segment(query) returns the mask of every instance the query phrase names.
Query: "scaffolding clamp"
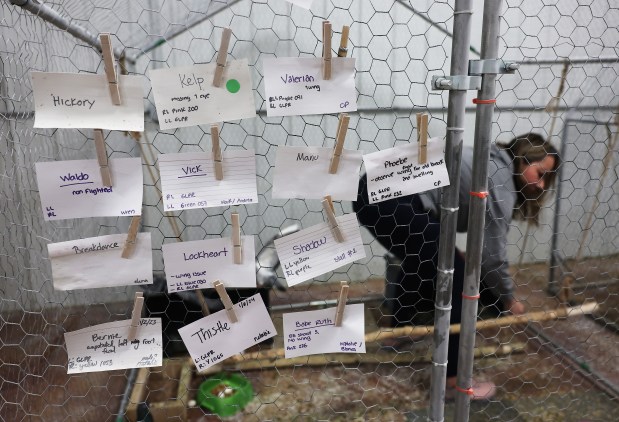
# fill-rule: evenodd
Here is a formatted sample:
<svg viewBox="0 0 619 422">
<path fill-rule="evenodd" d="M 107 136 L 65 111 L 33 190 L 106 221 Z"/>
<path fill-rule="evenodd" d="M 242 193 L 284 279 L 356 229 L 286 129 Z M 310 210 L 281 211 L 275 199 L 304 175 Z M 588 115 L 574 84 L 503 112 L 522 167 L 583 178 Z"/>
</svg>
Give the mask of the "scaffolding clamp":
<svg viewBox="0 0 619 422">
<path fill-rule="evenodd" d="M 481 90 L 481 76 L 455 75 L 457 76 L 432 76 L 432 89 L 435 90 Z"/>
<path fill-rule="evenodd" d="M 520 64 L 516 62 L 505 61 L 501 59 L 487 59 L 483 60 L 469 60 L 469 75 L 500 74 L 513 74 L 520 66 Z"/>
</svg>

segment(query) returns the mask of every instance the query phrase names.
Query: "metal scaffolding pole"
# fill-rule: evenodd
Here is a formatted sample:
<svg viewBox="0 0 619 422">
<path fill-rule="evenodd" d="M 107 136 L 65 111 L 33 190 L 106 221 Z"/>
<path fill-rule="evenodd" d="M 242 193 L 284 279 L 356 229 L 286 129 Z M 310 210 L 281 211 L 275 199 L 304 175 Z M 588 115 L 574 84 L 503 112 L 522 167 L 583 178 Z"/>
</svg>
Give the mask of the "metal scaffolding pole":
<svg viewBox="0 0 619 422">
<path fill-rule="evenodd" d="M 429 420 L 439 422 L 444 420 L 444 413 L 447 361 L 453 279 L 456 234 L 459 200 L 460 173 L 465 117 L 465 106 L 467 90 L 449 90 L 445 159 L 449 175 L 450 185 L 442 189 L 439 245 L 434 325 L 435 329 L 433 338 L 434 344 L 431 383 Z M 469 54 L 472 7 L 472 0 L 455 0 L 452 52 L 450 74 L 455 77 L 468 75 Z"/>
<path fill-rule="evenodd" d="M 494 107 L 496 73 L 482 73 L 482 84 L 478 94 L 478 99 L 487 103 L 478 103 L 475 126 L 471 192 L 479 195 L 471 194 L 469 209 L 464 277 L 460 340 L 459 347 L 455 420 L 459 422 L 469 421 L 471 391 L 477 316 L 482 254 L 484 236 L 486 201 L 486 193 L 488 189 L 488 171 Z M 481 60 L 496 60 L 498 56 L 498 41 L 502 0 L 484 0 L 481 52 Z"/>
<path fill-rule="evenodd" d="M 84 28 L 71 22 L 47 5 L 36 0 L 10 0 L 11 4 L 22 8 L 30 12 L 34 15 L 39 17 L 45 21 L 65 31 L 95 48 L 100 52 L 102 51 L 101 44 L 98 35 L 93 34 Z M 123 57 L 123 47 L 118 47 L 114 49 L 114 56 L 119 59 Z"/>
</svg>

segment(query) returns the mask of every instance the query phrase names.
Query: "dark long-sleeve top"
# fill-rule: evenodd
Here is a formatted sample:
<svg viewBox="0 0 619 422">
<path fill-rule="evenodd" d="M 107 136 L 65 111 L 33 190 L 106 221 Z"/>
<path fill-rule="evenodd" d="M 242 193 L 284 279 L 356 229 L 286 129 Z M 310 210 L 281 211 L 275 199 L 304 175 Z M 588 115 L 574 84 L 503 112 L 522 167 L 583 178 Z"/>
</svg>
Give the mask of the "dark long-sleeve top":
<svg viewBox="0 0 619 422">
<path fill-rule="evenodd" d="M 484 282 L 504 302 L 513 298 L 513 281 L 508 271 L 507 250 L 507 235 L 517 197 L 513 177 L 513 163 L 507 152 L 499 150 L 495 145 L 491 145 L 488 174 L 488 195 L 487 199 L 483 249 L 482 254 L 481 277 Z M 467 232 L 472 175 L 473 149 L 464 147 L 462 155 L 457 232 Z M 440 190 L 437 189 L 418 194 L 424 207 L 438 217 L 440 216 Z"/>
</svg>

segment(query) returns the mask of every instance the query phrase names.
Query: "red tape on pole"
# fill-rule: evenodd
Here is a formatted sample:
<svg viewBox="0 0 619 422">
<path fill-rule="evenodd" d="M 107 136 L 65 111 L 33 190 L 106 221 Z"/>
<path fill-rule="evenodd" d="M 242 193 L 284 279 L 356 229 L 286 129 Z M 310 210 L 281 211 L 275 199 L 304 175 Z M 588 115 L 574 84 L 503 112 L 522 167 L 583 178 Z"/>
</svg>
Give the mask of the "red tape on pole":
<svg viewBox="0 0 619 422">
<path fill-rule="evenodd" d="M 481 199 L 485 199 L 488 195 L 488 192 L 475 192 L 471 191 L 470 194 L 471 196 L 475 196 Z"/>
<path fill-rule="evenodd" d="M 488 99 L 484 100 L 476 98 L 475 98 L 471 101 L 475 104 L 494 104 L 496 103 L 496 99 Z"/>
</svg>

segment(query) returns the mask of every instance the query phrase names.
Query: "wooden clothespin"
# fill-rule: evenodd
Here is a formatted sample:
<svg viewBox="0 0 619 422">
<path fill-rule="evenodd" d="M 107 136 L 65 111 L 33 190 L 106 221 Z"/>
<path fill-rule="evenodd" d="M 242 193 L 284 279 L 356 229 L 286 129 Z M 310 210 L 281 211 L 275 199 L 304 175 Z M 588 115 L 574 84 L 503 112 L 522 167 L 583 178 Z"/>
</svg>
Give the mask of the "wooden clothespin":
<svg viewBox="0 0 619 422">
<path fill-rule="evenodd" d="M 122 258 L 128 259 L 132 256 L 137 243 L 137 234 L 138 234 L 141 217 L 139 216 L 134 216 L 131 221 L 124 247 L 122 253 Z"/>
<path fill-rule="evenodd" d="M 220 147 L 219 138 L 219 128 L 217 124 L 212 124 L 211 127 L 212 151 L 214 164 L 214 171 L 216 180 L 220 181 L 223 180 L 223 172 L 222 155 Z"/>
<path fill-rule="evenodd" d="M 137 334 L 137 330 L 139 326 L 144 301 L 143 292 L 135 292 L 134 303 L 132 314 L 131 323 L 129 330 L 128 338 L 129 342 L 133 342 L 135 339 Z"/>
<path fill-rule="evenodd" d="M 216 66 L 214 74 L 213 85 L 217 87 L 221 87 L 221 82 L 223 75 L 224 70 L 227 61 L 228 49 L 232 31 L 230 28 L 224 28 L 221 41 L 219 50 L 217 56 Z"/>
<path fill-rule="evenodd" d="M 341 281 L 340 293 L 337 304 L 335 319 L 335 327 L 341 327 L 343 319 L 344 313 L 345 308 L 347 300 L 349 287 L 346 281 Z"/>
<path fill-rule="evenodd" d="M 323 209 L 327 217 L 329 227 L 333 235 L 338 243 L 343 243 L 344 239 L 335 216 L 334 208 L 331 200 L 330 196 L 326 196 L 322 201 Z"/>
<path fill-rule="evenodd" d="M 243 264 L 242 253 L 242 245 L 240 227 L 239 214 L 235 212 L 231 214 L 232 226 L 232 240 L 234 252 L 234 264 Z"/>
<path fill-rule="evenodd" d="M 227 312 L 229 318 L 232 323 L 238 322 L 238 319 L 235 313 L 233 308 L 233 304 L 228 294 L 227 293 L 223 284 L 218 280 L 214 282 L 214 286 Z"/>
<path fill-rule="evenodd" d="M 348 48 L 347 49 L 349 35 L 349 31 L 350 27 L 348 26 L 343 26 L 339 49 L 338 50 L 338 57 L 345 57 L 347 56 Z"/>
<path fill-rule="evenodd" d="M 116 68 L 112 44 L 111 39 L 111 35 L 108 33 L 102 33 L 100 36 L 100 41 L 101 45 L 105 71 L 107 78 L 109 90 L 113 105 L 121 105 L 121 97 L 119 87 L 119 83 L 118 72 Z"/>
<path fill-rule="evenodd" d="M 96 151 L 97 155 L 98 163 L 100 167 L 100 172 L 103 186 L 112 187 L 112 181 L 111 172 L 108 163 L 108 159 L 106 150 L 106 146 L 102 129 L 94 129 L 94 135 Z"/>
<path fill-rule="evenodd" d="M 428 130 L 428 114 L 424 113 L 417 113 L 416 118 L 417 116 L 418 142 L 418 164 L 427 164 L 427 152 Z"/>
<path fill-rule="evenodd" d="M 199 289 L 198 288 L 195 292 L 202 309 L 203 315 L 206 316 L 210 315 L 210 311 L 207 304 L 203 294 L 201 290 Z"/>
<path fill-rule="evenodd" d="M 332 27 L 330 21 L 324 21 L 323 24 L 323 80 L 330 80 L 331 78 L 332 53 L 331 49 Z"/>
<path fill-rule="evenodd" d="M 329 171 L 330 174 L 335 174 L 337 173 L 340 160 L 349 123 L 350 117 L 345 113 L 341 113 L 339 117 L 339 121 L 337 130 L 336 135 L 336 142 L 333 155 L 331 159 Z"/>
</svg>

